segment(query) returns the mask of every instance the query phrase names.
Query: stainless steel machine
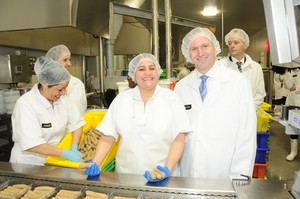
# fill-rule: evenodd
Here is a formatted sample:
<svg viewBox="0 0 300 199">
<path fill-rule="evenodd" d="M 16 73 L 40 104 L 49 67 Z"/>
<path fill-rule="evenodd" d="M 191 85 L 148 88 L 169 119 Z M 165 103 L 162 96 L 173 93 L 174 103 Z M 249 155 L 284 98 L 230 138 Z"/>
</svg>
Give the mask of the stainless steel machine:
<svg viewBox="0 0 300 199">
<path fill-rule="evenodd" d="M 30 67 L 30 61 L 28 56 L 20 55 L 0 55 L 0 72 L 1 70 L 0 77 L 0 83 L 12 83 L 25 82 L 29 82 L 32 71 Z"/>
</svg>

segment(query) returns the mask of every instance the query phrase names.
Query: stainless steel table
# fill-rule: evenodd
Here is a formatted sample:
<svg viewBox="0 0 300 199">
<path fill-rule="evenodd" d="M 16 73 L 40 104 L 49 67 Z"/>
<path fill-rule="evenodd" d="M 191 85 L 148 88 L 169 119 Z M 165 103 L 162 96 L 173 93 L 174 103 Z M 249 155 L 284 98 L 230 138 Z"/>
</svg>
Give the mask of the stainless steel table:
<svg viewBox="0 0 300 199">
<path fill-rule="evenodd" d="M 102 172 L 101 175 L 94 178 L 89 178 L 84 174 L 84 170 L 64 168 L 51 166 L 39 166 L 19 164 L 13 164 L 5 162 L 0 162 L 0 180 L 12 180 L 12 182 L 23 182 L 33 184 L 51 184 L 59 189 L 65 187 L 70 187 L 75 190 L 81 190 L 84 196 L 84 190 L 97 190 L 105 192 L 111 197 L 115 194 L 124 194 L 136 196 L 136 198 L 143 198 L 152 199 L 150 198 L 171 199 L 179 198 L 186 199 L 194 198 L 209 199 L 218 198 L 222 199 L 227 198 L 252 199 L 272 199 L 270 198 L 290 199 L 294 198 L 288 193 L 292 186 L 293 181 L 277 181 L 259 180 L 253 179 L 249 185 L 244 181 L 234 181 L 232 182 L 228 179 L 203 179 L 191 178 L 173 177 L 159 183 L 148 183 L 142 175 L 124 174 L 116 173 Z"/>
</svg>

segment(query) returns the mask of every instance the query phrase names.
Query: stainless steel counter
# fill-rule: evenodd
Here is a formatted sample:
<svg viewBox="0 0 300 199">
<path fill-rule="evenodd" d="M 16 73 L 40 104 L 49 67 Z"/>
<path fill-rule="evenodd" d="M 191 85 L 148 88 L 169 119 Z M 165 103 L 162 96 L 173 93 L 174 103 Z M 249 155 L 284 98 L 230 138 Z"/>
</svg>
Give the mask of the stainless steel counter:
<svg viewBox="0 0 300 199">
<path fill-rule="evenodd" d="M 0 177 L 7 179 L 18 179 L 36 182 L 46 182 L 55 184 L 57 186 L 61 186 L 66 185 L 79 188 L 89 188 L 105 190 L 108 192 L 128 192 L 139 196 L 138 198 L 195 198 L 234 198 L 247 199 L 253 198 L 257 199 L 264 198 L 293 198 L 288 192 L 292 186 L 292 182 L 287 181 L 252 180 L 250 184 L 246 185 L 241 181 L 234 181 L 233 183 L 228 179 L 203 179 L 191 178 L 171 177 L 170 179 L 157 183 L 148 183 L 142 175 L 123 174 L 103 172 L 98 176 L 92 179 L 88 179 L 83 170 L 56 167 L 52 166 L 38 166 L 19 164 L 13 164 L 5 162 L 0 162 Z"/>
</svg>

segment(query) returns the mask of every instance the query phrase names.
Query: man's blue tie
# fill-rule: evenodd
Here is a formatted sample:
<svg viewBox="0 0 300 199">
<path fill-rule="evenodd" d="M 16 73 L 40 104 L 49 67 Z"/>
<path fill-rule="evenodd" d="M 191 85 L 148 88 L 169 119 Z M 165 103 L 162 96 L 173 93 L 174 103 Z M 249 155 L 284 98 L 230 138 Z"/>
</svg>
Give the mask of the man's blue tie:
<svg viewBox="0 0 300 199">
<path fill-rule="evenodd" d="M 208 78 L 208 76 L 206 75 L 202 75 L 201 77 L 200 75 L 201 83 L 199 89 L 202 100 L 203 103 L 207 94 L 207 88 L 206 81 Z"/>
</svg>

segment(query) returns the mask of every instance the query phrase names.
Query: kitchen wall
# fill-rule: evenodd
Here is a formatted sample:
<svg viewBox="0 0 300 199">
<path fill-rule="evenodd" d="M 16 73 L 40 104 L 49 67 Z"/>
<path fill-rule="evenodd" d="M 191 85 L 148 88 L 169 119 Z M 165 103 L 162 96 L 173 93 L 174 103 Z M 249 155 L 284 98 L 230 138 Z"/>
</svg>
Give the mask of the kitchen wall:
<svg viewBox="0 0 300 199">
<path fill-rule="evenodd" d="M 38 50 L 33 50 L 24 48 L 8 47 L 4 46 L 0 46 L 0 54 L 19 54 L 26 55 L 30 57 L 35 57 L 37 58 L 45 55 L 46 51 Z M 82 69 L 82 56 L 81 56 L 74 54 L 72 56 L 72 66 L 69 70 L 70 74 L 71 74 L 76 77 L 77 77 L 82 80 L 83 80 Z M 28 82 L 28 86 L 33 86 L 36 81 L 36 77 L 33 73 L 31 80 L 31 82 Z M 5 89 L 10 87 L 10 84 L 0 84 L 0 89 Z"/>
</svg>

